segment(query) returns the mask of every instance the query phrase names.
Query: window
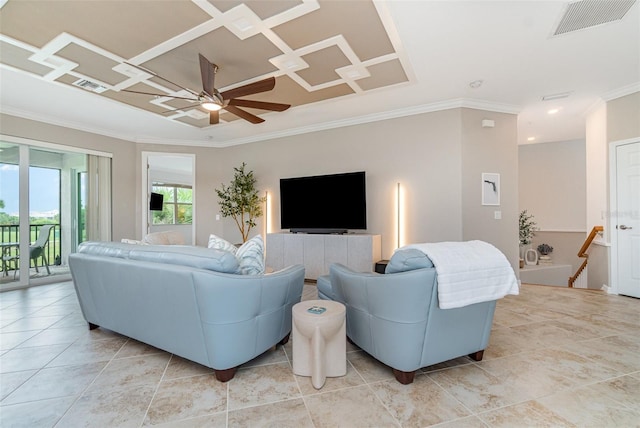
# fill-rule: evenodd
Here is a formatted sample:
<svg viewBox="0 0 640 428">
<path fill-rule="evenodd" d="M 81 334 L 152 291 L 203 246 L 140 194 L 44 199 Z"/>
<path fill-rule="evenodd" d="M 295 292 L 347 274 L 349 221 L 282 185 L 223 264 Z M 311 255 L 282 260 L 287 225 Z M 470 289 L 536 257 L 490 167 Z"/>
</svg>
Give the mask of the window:
<svg viewBox="0 0 640 428">
<path fill-rule="evenodd" d="M 159 183 L 154 182 L 152 186 L 152 192 L 162 194 L 163 196 L 163 207 L 162 211 L 153 211 L 152 224 L 156 225 L 169 224 L 192 224 L 192 190 L 191 186 L 183 185 Z"/>
</svg>

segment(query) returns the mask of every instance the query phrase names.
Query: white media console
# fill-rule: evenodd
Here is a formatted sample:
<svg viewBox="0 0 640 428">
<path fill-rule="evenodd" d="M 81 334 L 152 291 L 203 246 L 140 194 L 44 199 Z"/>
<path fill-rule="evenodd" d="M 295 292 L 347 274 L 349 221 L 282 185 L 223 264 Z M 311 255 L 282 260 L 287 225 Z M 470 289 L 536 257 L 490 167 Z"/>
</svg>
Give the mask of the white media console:
<svg viewBox="0 0 640 428">
<path fill-rule="evenodd" d="M 281 232 L 283 233 L 268 233 L 266 241 L 266 267 L 276 270 L 295 264 L 302 264 L 305 268 L 305 278 L 315 280 L 321 276 L 329 273 L 329 268 L 332 263 L 341 263 L 358 272 L 373 272 L 374 264 L 381 259 L 381 236 L 368 234 L 310 234 Z"/>
</svg>

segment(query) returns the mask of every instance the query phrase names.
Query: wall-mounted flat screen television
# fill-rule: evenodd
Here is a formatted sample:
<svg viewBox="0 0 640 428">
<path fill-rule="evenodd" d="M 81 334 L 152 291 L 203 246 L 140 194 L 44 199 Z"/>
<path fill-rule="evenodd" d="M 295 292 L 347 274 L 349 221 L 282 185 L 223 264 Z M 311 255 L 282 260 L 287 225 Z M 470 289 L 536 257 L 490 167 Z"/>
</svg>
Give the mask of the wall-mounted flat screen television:
<svg viewBox="0 0 640 428">
<path fill-rule="evenodd" d="M 284 178 L 280 180 L 280 199 L 281 229 L 288 229 L 292 232 L 317 233 L 345 233 L 349 230 L 363 230 L 367 228 L 366 209 L 366 182 L 365 171 L 291 178 Z"/>
<path fill-rule="evenodd" d="M 149 201 L 150 208 L 148 208 L 152 211 L 162 211 L 163 209 L 163 194 L 155 193 L 151 193 L 150 196 L 150 203 Z"/>
</svg>

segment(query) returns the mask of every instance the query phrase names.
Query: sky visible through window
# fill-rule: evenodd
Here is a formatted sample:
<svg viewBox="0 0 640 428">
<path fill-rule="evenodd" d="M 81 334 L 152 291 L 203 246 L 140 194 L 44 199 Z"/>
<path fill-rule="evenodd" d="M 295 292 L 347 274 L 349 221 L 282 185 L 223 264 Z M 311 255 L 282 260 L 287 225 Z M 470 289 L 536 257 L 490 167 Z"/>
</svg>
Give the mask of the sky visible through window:
<svg viewBox="0 0 640 428">
<path fill-rule="evenodd" d="M 29 168 L 30 185 L 29 192 L 31 216 L 38 216 L 41 214 L 59 211 L 60 191 L 60 170 L 57 169 L 34 167 Z M 17 165 L 0 163 L 0 200 L 4 201 L 5 207 L 2 211 L 10 215 L 18 215 L 19 209 L 19 169 Z"/>
</svg>

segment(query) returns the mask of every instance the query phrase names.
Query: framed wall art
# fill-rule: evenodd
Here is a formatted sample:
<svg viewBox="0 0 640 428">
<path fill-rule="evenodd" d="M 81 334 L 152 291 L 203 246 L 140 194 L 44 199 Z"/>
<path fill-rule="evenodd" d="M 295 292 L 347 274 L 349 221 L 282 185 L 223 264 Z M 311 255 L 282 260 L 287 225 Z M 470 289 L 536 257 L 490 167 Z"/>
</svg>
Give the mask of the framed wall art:
<svg viewBox="0 0 640 428">
<path fill-rule="evenodd" d="M 500 174 L 496 173 L 482 173 L 482 205 L 495 206 L 500 205 Z"/>
</svg>

